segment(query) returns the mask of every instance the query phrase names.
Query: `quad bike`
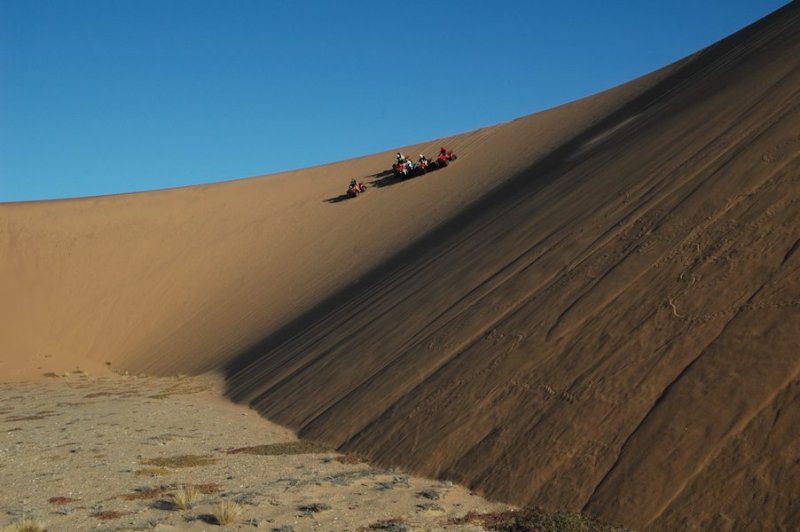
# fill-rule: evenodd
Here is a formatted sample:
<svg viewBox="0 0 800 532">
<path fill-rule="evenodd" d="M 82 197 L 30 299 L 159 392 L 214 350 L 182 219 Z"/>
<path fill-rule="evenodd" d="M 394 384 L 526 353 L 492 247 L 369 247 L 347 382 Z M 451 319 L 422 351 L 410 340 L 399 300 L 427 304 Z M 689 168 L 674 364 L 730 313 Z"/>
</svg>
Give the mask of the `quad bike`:
<svg viewBox="0 0 800 532">
<path fill-rule="evenodd" d="M 425 168 L 418 164 L 409 164 L 406 162 L 392 164 L 394 178 L 404 179 L 419 176 L 425 173 Z"/>
<path fill-rule="evenodd" d="M 409 172 L 405 164 L 406 163 L 395 163 L 392 167 L 394 177 L 399 179 L 403 179 L 407 177 Z"/>
<path fill-rule="evenodd" d="M 367 190 L 367 186 L 364 184 L 359 182 L 354 185 L 349 186 L 347 190 L 347 195 L 352 198 L 357 197 L 361 193 L 365 192 Z"/>
<path fill-rule="evenodd" d="M 455 161 L 457 159 L 457 155 L 451 151 L 441 152 L 436 159 L 436 163 L 438 168 L 443 168 L 447 166 L 449 162 Z"/>
</svg>

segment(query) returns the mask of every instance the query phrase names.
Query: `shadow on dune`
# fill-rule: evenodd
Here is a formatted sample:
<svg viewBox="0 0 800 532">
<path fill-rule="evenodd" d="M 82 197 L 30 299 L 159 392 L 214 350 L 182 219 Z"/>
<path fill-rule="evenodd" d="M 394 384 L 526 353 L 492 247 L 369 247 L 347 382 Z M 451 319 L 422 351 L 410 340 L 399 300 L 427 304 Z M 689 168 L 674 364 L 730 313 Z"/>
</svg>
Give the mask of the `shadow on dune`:
<svg viewBox="0 0 800 532">
<path fill-rule="evenodd" d="M 331 203 L 338 203 L 344 201 L 345 201 L 351 197 L 347 194 L 346 193 L 333 197 L 323 200 L 324 202 Z"/>
<path fill-rule="evenodd" d="M 377 188 L 381 188 L 390 186 L 401 183 L 405 180 L 395 178 L 393 170 L 388 170 L 374 176 L 369 176 L 375 178 L 368 183 L 371 187 Z"/>
<path fill-rule="evenodd" d="M 397 184 L 401 183 L 403 180 L 394 177 L 393 173 L 390 173 L 390 175 L 380 178 L 374 179 L 368 182 L 368 186 L 375 188 L 382 188 L 391 186 Z"/>
<path fill-rule="evenodd" d="M 393 175 L 393 170 L 389 169 L 368 176 L 369 178 L 373 178 L 373 180 L 375 180 L 387 177 Z"/>
<path fill-rule="evenodd" d="M 719 471 L 700 478 L 716 453 L 775 400 L 772 390 L 780 392 L 778 408 L 791 404 L 793 396 L 782 382 L 797 372 L 795 359 L 785 356 L 796 343 L 787 327 L 772 326 L 786 301 L 758 299 L 766 284 L 745 294 L 768 266 L 760 252 L 747 257 L 753 269 L 723 282 L 732 306 L 692 321 L 665 305 L 684 268 L 702 262 L 712 279 L 720 265 L 693 251 L 703 235 L 711 243 L 747 233 L 755 239 L 766 223 L 755 203 L 772 201 L 771 188 L 793 193 L 777 164 L 766 171 L 761 149 L 785 149 L 798 95 L 790 90 L 800 72 L 786 58 L 796 50 L 800 13 L 796 3 L 677 64 L 666 78 L 487 193 L 449 220 L 293 321 L 245 349 L 223 366 L 227 396 L 321 444 L 366 455 L 380 465 L 403 466 L 415 473 L 458 481 L 506 502 L 582 510 L 611 521 L 645 529 L 657 519 L 693 519 L 706 510 L 678 498 L 694 480 L 728 511 L 765 511 L 720 481 Z M 772 364 L 760 364 L 742 347 L 753 335 L 754 311 L 773 312 L 763 328 L 784 344 L 760 354 Z M 798 482 L 777 476 L 793 458 L 776 459 L 765 493 L 784 482 L 790 493 Z M 723 473 L 761 466 L 758 448 L 743 458 L 744 466 L 720 464 Z M 712 285 L 696 306 L 728 303 Z M 773 243 L 796 242 L 796 226 L 789 223 Z M 785 516 L 790 497 L 778 494 L 775 514 Z M 708 117 L 698 113 L 707 102 L 710 110 L 737 110 Z M 370 184 L 379 188 L 397 182 L 387 174 Z M 796 157 L 785 156 L 786 173 L 795 170 Z M 788 203 L 771 208 L 788 218 Z M 736 215 L 747 215 L 748 225 L 736 225 Z M 766 374 L 748 380 L 754 366 Z M 749 79 L 763 75 L 758 91 Z M 776 446 L 796 439 L 776 437 Z"/>
</svg>

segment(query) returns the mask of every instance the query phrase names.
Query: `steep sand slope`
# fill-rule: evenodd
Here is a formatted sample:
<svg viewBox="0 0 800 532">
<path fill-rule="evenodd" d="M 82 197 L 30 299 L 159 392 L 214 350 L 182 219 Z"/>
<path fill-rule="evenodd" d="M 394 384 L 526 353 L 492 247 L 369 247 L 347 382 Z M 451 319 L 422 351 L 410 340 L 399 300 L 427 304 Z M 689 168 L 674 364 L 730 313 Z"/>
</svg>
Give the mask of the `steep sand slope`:
<svg viewBox="0 0 800 532">
<path fill-rule="evenodd" d="M 459 480 L 495 498 L 553 508 L 582 509 L 605 520 L 648 529 L 796 529 L 800 527 L 800 264 L 800 6 L 796 3 L 697 55 L 651 90 L 602 123 L 599 128 L 543 158 L 333 302 L 302 318 L 228 366 L 231 397 L 251 403 L 271 419 L 298 429 L 302 436 L 421 473 Z"/>
<path fill-rule="evenodd" d="M 64 371 L 77 365 L 95 370 L 107 362 L 120 369 L 161 373 L 200 372 L 217 366 L 260 342 L 265 336 L 346 286 L 504 180 L 509 179 L 569 139 L 637 96 L 670 72 L 670 68 L 605 93 L 515 121 L 443 140 L 461 156 L 457 164 L 420 179 L 398 182 L 385 174 L 393 161 L 393 152 L 287 173 L 205 186 L 106 197 L 0 205 L 0 376 L 2 380 L 29 378 L 45 371 Z M 339 201 L 352 176 L 380 186 L 355 200 Z M 441 145 L 438 140 L 402 150 L 412 156 L 423 150 L 430 156 Z"/>
</svg>

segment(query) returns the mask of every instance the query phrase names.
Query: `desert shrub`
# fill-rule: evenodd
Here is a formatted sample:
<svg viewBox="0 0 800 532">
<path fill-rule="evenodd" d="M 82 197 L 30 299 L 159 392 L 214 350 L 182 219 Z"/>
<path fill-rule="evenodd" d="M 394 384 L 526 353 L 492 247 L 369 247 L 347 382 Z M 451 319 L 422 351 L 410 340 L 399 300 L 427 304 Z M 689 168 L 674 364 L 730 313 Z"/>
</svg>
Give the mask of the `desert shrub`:
<svg viewBox="0 0 800 532">
<path fill-rule="evenodd" d="M 226 525 L 231 524 L 237 521 L 241 515 L 242 511 L 242 507 L 238 503 L 231 501 L 222 501 L 213 508 L 212 515 L 216 523 L 220 525 Z"/>
<path fill-rule="evenodd" d="M 43 532 L 46 530 L 44 525 L 33 519 L 27 517 L 23 517 L 22 519 L 10 525 L 6 528 L 3 528 L 4 531 L 7 530 L 10 532 Z"/>
<path fill-rule="evenodd" d="M 189 510 L 198 500 L 201 494 L 200 490 L 194 486 L 184 486 L 175 492 L 172 496 L 175 507 L 176 507 L 182 510 Z"/>
</svg>

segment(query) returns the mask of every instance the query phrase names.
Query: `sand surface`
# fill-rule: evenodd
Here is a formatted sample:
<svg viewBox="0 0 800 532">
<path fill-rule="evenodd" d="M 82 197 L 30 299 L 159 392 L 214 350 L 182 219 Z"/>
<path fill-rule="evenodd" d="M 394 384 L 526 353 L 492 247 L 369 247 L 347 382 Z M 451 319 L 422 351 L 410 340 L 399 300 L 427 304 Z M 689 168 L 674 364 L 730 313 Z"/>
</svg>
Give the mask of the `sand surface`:
<svg viewBox="0 0 800 532">
<path fill-rule="evenodd" d="M 401 182 L 388 176 L 393 151 L 283 174 L 197 187 L 79 200 L 0 204 L 0 377 L 6 381 L 33 379 L 80 364 L 98 375 L 106 369 L 163 375 L 212 373 L 223 380 L 223 394 L 316 443 L 369 458 L 375 464 L 460 483 L 495 501 L 585 513 L 638 529 L 797 530 L 800 524 L 800 218 L 800 3 L 794 2 L 769 17 L 669 67 L 612 90 L 555 109 L 457 136 L 401 149 L 410 155 L 448 145 L 460 158 L 446 170 Z M 374 185 L 356 200 L 341 200 L 351 176 Z"/>
</svg>

